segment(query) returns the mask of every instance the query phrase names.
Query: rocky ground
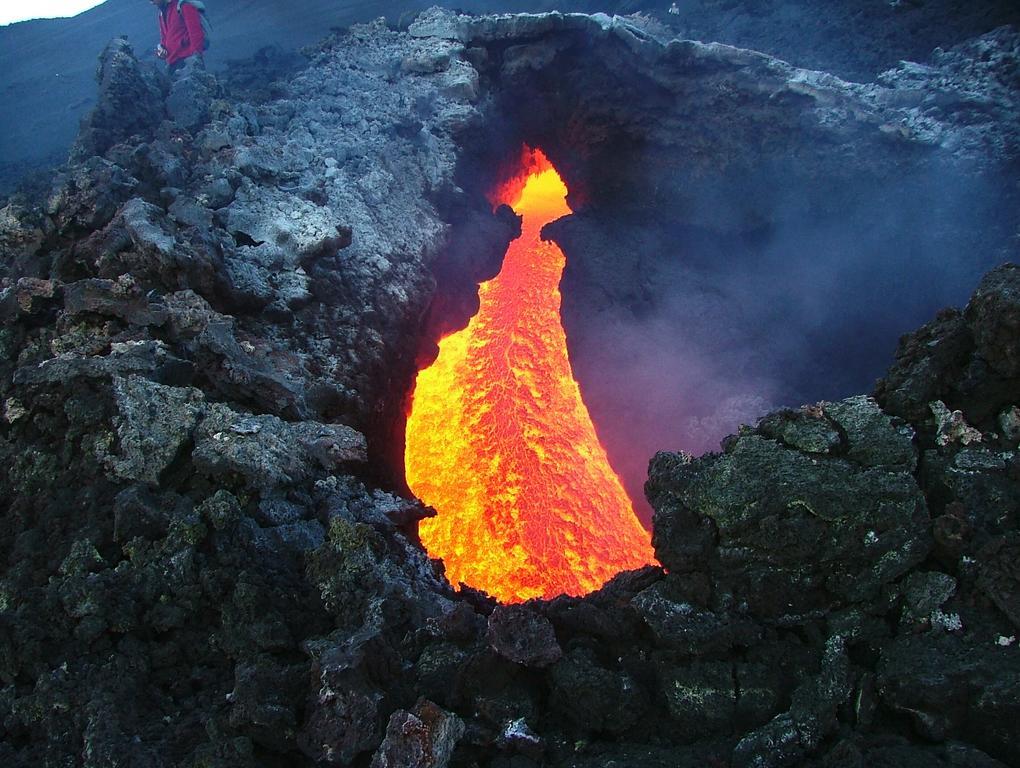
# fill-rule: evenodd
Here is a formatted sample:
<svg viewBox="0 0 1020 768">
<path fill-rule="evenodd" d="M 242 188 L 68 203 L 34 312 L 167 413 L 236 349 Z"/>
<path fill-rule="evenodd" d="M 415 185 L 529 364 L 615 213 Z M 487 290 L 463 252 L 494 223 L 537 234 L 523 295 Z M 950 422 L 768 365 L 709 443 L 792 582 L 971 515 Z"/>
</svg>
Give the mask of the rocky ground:
<svg viewBox="0 0 1020 768">
<path fill-rule="evenodd" d="M 1020 6 L 1013 0 L 837 0 L 683 0 L 674 4 L 661 0 L 571 0 L 566 4 L 548 0 L 462 0 L 457 7 L 471 13 L 540 12 L 554 9 L 625 14 L 639 12 L 668 25 L 675 36 L 723 43 L 763 51 L 799 66 L 833 73 L 847 79 L 869 82 L 901 60 L 926 62 L 936 48 L 947 49 L 1006 24 L 1020 25 Z M 142 59 L 149 59 L 157 41 L 157 28 L 150 9 L 136 0 L 108 0 L 75 18 L 41 20 L 0 27 L 0 168 L 0 195 L 9 194 L 27 174 L 49 173 L 64 162 L 81 118 L 95 105 L 93 78 L 96 58 L 111 36 L 128 36 Z M 276 46 L 293 55 L 296 50 L 315 41 L 329 30 L 382 16 L 402 25 L 433 3 L 421 0 L 292 0 L 284 6 L 273 0 L 248 0 L 243 4 L 213 2 L 209 7 L 215 35 L 206 60 L 219 74 L 267 46 Z"/>
<path fill-rule="evenodd" d="M 506 209 L 491 213 L 483 194 L 524 140 L 542 141 L 584 209 L 556 237 L 585 237 L 584 212 L 606 211 L 607 200 L 693 200 L 706 173 L 725 189 L 762 157 L 836 190 L 848 163 L 880 183 L 908 170 L 949 164 L 971 179 L 998 180 L 1017 160 L 1015 33 L 1007 29 L 951 53 L 934 68 L 905 67 L 863 87 L 725 46 L 660 41 L 646 22 L 595 16 L 463 17 L 433 11 L 401 32 L 370 24 L 324 40 L 307 69 L 253 103 L 231 100 L 215 77 L 196 69 L 169 83 L 117 41 L 102 56 L 99 103 L 81 133 L 70 165 L 41 204 L 21 197 L 0 210 L 0 459 L 7 468 L 0 480 L 0 761 L 11 766 L 647 766 L 1016 766 L 1020 689 L 1020 457 L 1020 268 L 1006 264 L 985 276 L 964 311 L 949 310 L 901 341 L 895 364 L 872 394 L 773 413 L 724 442 L 721 454 L 657 453 L 646 482 L 660 567 L 625 574 L 591 597 L 503 607 L 469 590 L 454 592 L 417 542 L 416 522 L 433 512 L 400 493 L 402 413 L 415 371 L 441 333 L 471 315 L 475 284 L 493 273 L 517 223 Z M 740 213 L 721 209 L 715 231 L 741 232 L 771 211 L 755 204 Z M 586 51 L 602 63 L 570 91 Z M 594 255 L 584 269 L 596 276 L 609 268 Z M 508 120 L 512 100 L 526 117 Z"/>
</svg>

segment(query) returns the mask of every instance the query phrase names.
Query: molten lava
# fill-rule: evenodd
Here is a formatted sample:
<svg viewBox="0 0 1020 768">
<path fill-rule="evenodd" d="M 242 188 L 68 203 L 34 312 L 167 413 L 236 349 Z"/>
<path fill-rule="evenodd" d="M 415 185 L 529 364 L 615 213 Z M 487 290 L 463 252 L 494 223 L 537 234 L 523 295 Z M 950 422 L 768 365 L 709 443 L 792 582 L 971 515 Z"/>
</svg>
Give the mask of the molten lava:
<svg viewBox="0 0 1020 768">
<path fill-rule="evenodd" d="M 597 589 L 618 572 L 654 562 L 649 537 L 635 515 L 630 500 L 610 465 L 572 374 L 560 314 L 559 283 L 566 259 L 556 244 L 540 239 L 541 227 L 570 212 L 565 199 L 567 188 L 540 150 L 525 150 L 520 174 L 501 188 L 495 201 L 509 203 L 522 218 L 522 235 L 509 245 L 500 275 L 480 286 L 480 310 L 465 329 L 441 340 L 435 364 L 419 372 L 407 426 L 405 463 L 408 486 L 439 515 L 420 524 L 420 538 L 431 556 L 443 559 L 451 583 L 463 582 L 508 603 L 563 594 L 580 595 Z"/>
</svg>

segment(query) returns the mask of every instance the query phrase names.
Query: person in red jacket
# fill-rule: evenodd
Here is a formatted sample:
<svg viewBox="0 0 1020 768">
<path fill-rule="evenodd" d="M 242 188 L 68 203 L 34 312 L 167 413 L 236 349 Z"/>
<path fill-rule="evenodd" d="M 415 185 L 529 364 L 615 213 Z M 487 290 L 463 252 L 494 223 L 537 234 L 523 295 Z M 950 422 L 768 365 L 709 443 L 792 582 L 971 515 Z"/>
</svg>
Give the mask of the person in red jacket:
<svg viewBox="0 0 1020 768">
<path fill-rule="evenodd" d="M 166 60 L 170 71 L 175 71 L 188 57 L 197 56 L 201 59 L 206 44 L 200 13 L 192 3 L 180 0 L 150 0 L 159 12 L 160 42 L 155 55 Z"/>
</svg>

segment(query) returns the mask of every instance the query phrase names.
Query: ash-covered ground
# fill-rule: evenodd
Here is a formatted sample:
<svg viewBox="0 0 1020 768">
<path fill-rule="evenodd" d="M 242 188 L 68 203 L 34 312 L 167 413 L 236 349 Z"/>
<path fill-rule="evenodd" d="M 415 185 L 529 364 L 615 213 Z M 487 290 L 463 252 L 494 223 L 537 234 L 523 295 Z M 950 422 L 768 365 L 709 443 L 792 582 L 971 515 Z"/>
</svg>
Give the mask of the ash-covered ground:
<svg viewBox="0 0 1020 768">
<path fill-rule="evenodd" d="M 245 102 L 201 70 L 167 81 L 118 41 L 103 53 L 97 107 L 83 127 L 68 167 L 42 199 L 16 198 L 0 211 L 0 459 L 7 469 L 0 478 L 0 760 L 11 766 L 513 766 L 1017 766 L 1020 702 L 1020 458 L 1020 267 L 995 263 L 1017 260 L 1017 31 L 1002 28 L 920 65 L 906 64 L 864 85 L 728 46 L 673 40 L 647 20 L 561 14 L 470 18 L 433 10 L 399 33 L 378 22 L 327 38 L 304 71 Z M 483 194 L 523 140 L 542 144 L 570 186 L 579 213 L 548 228 L 568 254 L 564 316 L 582 388 L 597 395 L 598 352 L 688 280 L 719 305 L 681 316 L 716 332 L 734 293 L 724 278 L 816 263 L 778 247 L 809 229 L 827 264 L 882 266 L 841 245 L 877 229 L 894 240 L 872 253 L 898 260 L 850 296 L 885 291 L 889 302 L 927 307 L 973 275 L 965 310 L 947 309 L 901 340 L 894 364 L 873 392 L 772 413 L 700 458 L 669 450 L 654 455 L 647 481 L 659 567 L 621 575 L 594 596 L 502 607 L 469 590 L 456 593 L 421 549 L 414 528 L 430 511 L 401 493 L 401 421 L 414 374 L 442 331 L 467 321 L 478 282 L 492 275 L 517 223 L 505 209 L 492 213 Z M 704 350 L 726 363 L 756 345 L 741 334 L 765 316 L 751 311 Z M 766 295 L 827 317 L 828 291 L 807 279 Z M 690 345 L 685 326 L 670 312 L 656 314 L 663 352 Z M 775 321 L 795 338 L 804 325 Z M 960 266 L 940 272 L 950 251 Z"/>
</svg>

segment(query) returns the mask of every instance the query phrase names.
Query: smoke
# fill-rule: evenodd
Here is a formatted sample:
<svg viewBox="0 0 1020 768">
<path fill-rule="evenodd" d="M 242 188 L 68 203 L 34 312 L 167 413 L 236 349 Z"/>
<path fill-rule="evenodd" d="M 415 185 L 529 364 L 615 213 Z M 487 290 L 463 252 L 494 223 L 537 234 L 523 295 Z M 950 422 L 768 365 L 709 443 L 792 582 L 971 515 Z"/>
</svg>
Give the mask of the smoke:
<svg viewBox="0 0 1020 768">
<path fill-rule="evenodd" d="M 707 219 L 767 222 L 742 231 L 698 227 L 688 221 L 699 217 L 698 203 L 657 210 L 655 217 L 611 216 L 593 209 L 553 224 L 546 230 L 567 252 L 568 266 L 563 285 L 565 322 L 575 374 L 609 455 L 646 523 L 651 516 L 642 492 L 649 458 L 658 450 L 684 450 L 696 455 L 718 449 L 720 440 L 773 408 L 840 398 L 870 390 L 891 363 L 899 336 L 920 326 L 946 305 L 963 305 L 983 273 L 1006 259 L 1017 216 L 1002 193 L 1003 182 L 961 169 L 931 166 L 890 183 L 849 176 L 840 183 L 840 201 L 818 199 L 824 188 L 806 183 L 779 190 L 771 179 L 767 188 L 728 202 L 718 189 L 707 191 L 700 203 L 714 207 Z M 696 211 L 684 222 L 673 219 L 679 209 Z M 633 190 L 634 210 L 641 210 L 641 191 Z M 749 210 L 747 199 L 762 201 Z M 686 190 L 698 202 L 698 191 Z M 720 214 L 719 205 L 734 209 Z"/>
<path fill-rule="evenodd" d="M 733 431 L 741 423 L 753 422 L 770 408 L 775 395 L 770 381 L 740 374 L 731 363 L 741 354 L 734 345 L 730 360 L 714 355 L 702 337 L 693 337 L 680 317 L 681 305 L 677 305 L 675 313 L 663 313 L 650 320 L 621 321 L 620 313 L 611 313 L 594 322 L 591 329 L 602 341 L 573 356 L 575 375 L 581 384 L 583 395 L 614 469 L 618 472 L 644 523 L 650 522 L 650 510 L 644 502 L 643 487 L 649 458 L 658 450 L 684 450 L 697 455 L 717 448 L 720 437 Z M 718 317 L 720 308 L 694 304 L 702 298 L 692 295 L 682 310 Z"/>
<path fill-rule="evenodd" d="M 547 226 L 544 234 L 559 243 L 568 260 L 562 283 L 563 316 L 574 373 L 607 453 L 646 523 L 651 515 L 642 495 L 649 460 L 656 451 L 681 449 L 696 454 L 718 449 L 720 440 L 773 409 L 870 392 L 893 360 L 899 337 L 927 322 L 945 305 L 963 305 L 984 271 L 1015 256 L 1009 249 L 1020 217 L 1015 174 L 989 155 L 986 167 L 967 167 L 961 159 L 966 147 L 948 151 L 884 135 L 863 126 L 817 124 L 811 109 L 797 98 L 762 98 L 763 87 L 751 72 L 686 63 L 651 76 L 633 61 L 628 48 L 592 39 L 573 41 L 549 67 L 503 79 L 485 134 L 477 139 L 472 171 L 497 166 L 500 154 L 520 141 L 543 148 L 566 180 L 575 214 Z M 993 137 L 1002 127 L 993 122 L 985 126 Z"/>
</svg>

